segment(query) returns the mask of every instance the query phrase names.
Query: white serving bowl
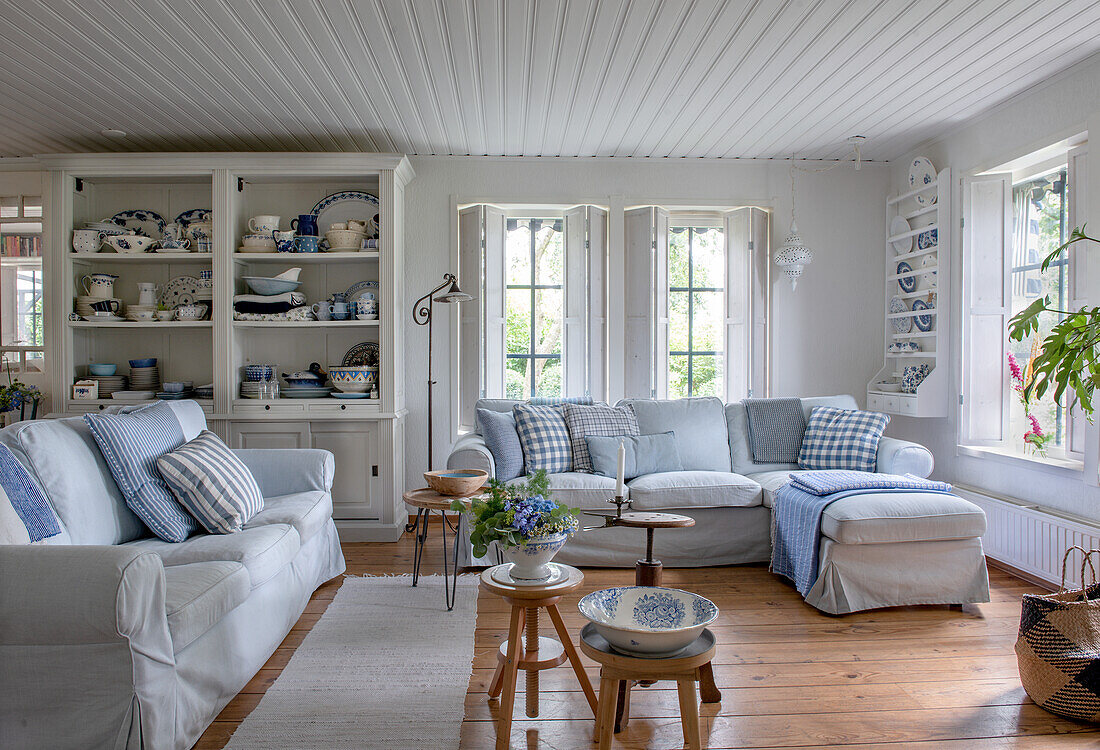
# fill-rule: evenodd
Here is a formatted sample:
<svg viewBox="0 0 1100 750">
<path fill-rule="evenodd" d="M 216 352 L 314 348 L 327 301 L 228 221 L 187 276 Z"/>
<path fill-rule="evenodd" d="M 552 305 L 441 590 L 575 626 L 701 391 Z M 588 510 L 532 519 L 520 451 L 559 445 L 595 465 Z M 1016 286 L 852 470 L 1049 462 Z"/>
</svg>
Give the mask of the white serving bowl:
<svg viewBox="0 0 1100 750">
<path fill-rule="evenodd" d="M 590 593 L 581 599 L 578 605 L 581 614 L 594 624 L 598 632 L 617 650 L 627 654 L 646 657 L 670 657 L 683 650 L 698 638 L 702 630 L 718 617 L 718 608 L 709 600 L 692 592 L 662 587 L 632 586 L 606 589 Z"/>
<path fill-rule="evenodd" d="M 152 238 L 135 234 L 124 234 L 107 237 L 105 240 L 106 244 L 112 248 L 115 252 L 123 254 L 134 253 L 142 253 L 149 249 L 155 242 Z"/>
</svg>

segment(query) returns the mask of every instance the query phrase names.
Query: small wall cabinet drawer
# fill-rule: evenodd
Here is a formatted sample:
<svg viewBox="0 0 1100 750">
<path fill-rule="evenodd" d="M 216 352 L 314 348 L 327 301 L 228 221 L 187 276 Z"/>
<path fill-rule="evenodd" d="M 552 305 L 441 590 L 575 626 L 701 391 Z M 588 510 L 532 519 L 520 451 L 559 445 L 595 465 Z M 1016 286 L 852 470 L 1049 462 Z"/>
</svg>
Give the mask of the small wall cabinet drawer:
<svg viewBox="0 0 1100 750">
<path fill-rule="evenodd" d="M 900 406 L 900 413 L 907 415 L 916 415 L 918 411 L 917 397 L 913 396 L 899 396 Z"/>
<path fill-rule="evenodd" d="M 304 413 L 305 409 L 305 405 L 278 401 L 265 402 L 257 401 L 253 403 L 238 403 L 234 404 L 233 411 L 238 414 L 245 414 L 249 415 L 258 414 L 299 415 Z"/>
<path fill-rule="evenodd" d="M 879 394 L 868 394 L 867 407 L 869 410 L 880 411 L 884 410 L 884 397 Z"/>
<path fill-rule="evenodd" d="M 891 395 L 889 396 L 883 396 L 883 410 L 892 413 L 898 413 L 900 406 L 900 397 Z"/>
</svg>

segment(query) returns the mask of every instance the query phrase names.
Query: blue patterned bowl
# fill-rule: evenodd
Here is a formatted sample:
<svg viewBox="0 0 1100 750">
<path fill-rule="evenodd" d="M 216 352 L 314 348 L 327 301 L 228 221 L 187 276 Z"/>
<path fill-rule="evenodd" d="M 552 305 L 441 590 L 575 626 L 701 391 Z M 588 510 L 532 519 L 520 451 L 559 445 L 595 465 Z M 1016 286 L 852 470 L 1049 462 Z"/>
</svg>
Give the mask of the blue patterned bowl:
<svg viewBox="0 0 1100 750">
<path fill-rule="evenodd" d="M 677 589 L 658 587 L 631 586 L 606 589 L 591 593 L 582 598 L 578 605 L 581 614 L 593 623 L 598 631 L 616 650 L 630 655 L 648 657 L 670 657 L 683 650 L 698 638 L 703 628 L 718 617 L 718 609 L 714 603 L 699 595 Z"/>
</svg>

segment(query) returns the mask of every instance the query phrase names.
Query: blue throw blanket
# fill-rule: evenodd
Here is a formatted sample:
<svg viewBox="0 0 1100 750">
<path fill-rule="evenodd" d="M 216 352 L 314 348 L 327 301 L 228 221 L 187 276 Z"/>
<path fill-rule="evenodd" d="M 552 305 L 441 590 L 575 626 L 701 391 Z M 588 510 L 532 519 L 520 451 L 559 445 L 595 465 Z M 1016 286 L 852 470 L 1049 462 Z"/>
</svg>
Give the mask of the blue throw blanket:
<svg viewBox="0 0 1100 750">
<path fill-rule="evenodd" d="M 801 595 L 805 596 L 816 582 L 819 571 L 819 556 L 822 514 L 831 503 L 849 496 L 882 492 L 950 492 L 950 485 L 909 475 L 905 476 L 852 471 L 829 470 L 791 474 L 792 481 L 778 491 L 773 508 L 773 542 L 771 570 L 791 580 Z"/>
<path fill-rule="evenodd" d="M 754 399 L 748 398 L 742 400 L 746 413 L 747 434 L 754 463 L 797 463 L 806 426 L 803 413 L 801 400 L 797 398 L 782 398 Z"/>
</svg>

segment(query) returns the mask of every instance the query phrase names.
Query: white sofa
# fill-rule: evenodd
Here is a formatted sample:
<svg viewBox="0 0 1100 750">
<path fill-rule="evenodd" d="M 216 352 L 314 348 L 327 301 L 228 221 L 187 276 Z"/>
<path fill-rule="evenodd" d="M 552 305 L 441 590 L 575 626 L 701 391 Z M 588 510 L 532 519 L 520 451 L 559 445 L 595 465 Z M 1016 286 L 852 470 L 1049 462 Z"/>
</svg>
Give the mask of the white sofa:
<svg viewBox="0 0 1100 750">
<path fill-rule="evenodd" d="M 932 493 L 878 493 L 839 500 L 827 508 L 822 519 L 821 575 L 806 600 L 823 610 L 837 613 L 877 607 L 922 603 L 957 604 L 988 600 L 988 585 L 980 538 L 985 529 L 985 514 L 973 503 Z M 769 561 L 771 545 L 771 508 L 775 494 L 799 468 L 796 464 L 760 464 L 752 462 L 744 406 L 709 397 L 677 400 L 626 400 L 634 409 L 642 435 L 674 431 L 685 470 L 644 476 L 628 481 L 628 493 L 634 509 L 676 512 L 692 516 L 697 523 L 691 528 L 657 532 L 653 553 L 669 567 L 713 566 Z M 644 551 L 644 531 L 624 528 L 602 528 L 576 534 L 554 559 L 575 565 L 631 567 Z M 614 493 L 614 479 L 594 474 L 571 472 L 549 476 L 555 497 L 576 508 L 606 510 Z M 880 441 L 876 471 L 929 477 L 933 468 L 933 455 L 920 444 L 885 437 Z M 462 436 L 447 459 L 449 468 L 482 468 L 495 477 L 493 457 L 480 433 Z M 858 409 L 854 397 L 843 395 L 801 399 L 806 418 L 816 405 Z M 467 539 L 459 548 L 460 565 L 494 564 L 493 552 L 484 559 L 474 559 Z M 506 412 L 518 401 L 480 400 L 477 407 Z M 582 516 L 582 525 L 597 525 L 600 519 Z"/>
<path fill-rule="evenodd" d="M 231 536 L 198 534 L 178 545 L 154 539 L 127 507 L 88 428 L 80 418 L 21 422 L 0 431 L 0 438 L 39 483 L 61 522 L 62 533 L 46 545 L 0 546 L 0 747 L 30 749 L 145 748 L 159 750 L 190 748 L 219 712 L 261 668 L 300 617 L 314 589 L 346 569 L 332 515 L 333 456 L 322 450 L 236 450 L 257 480 L 265 497 L 265 508 Z M 201 408 L 192 401 L 172 403 L 188 440 L 206 426 Z"/>
</svg>

